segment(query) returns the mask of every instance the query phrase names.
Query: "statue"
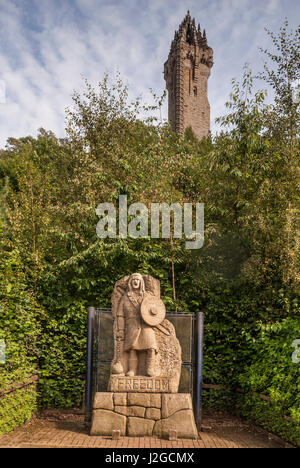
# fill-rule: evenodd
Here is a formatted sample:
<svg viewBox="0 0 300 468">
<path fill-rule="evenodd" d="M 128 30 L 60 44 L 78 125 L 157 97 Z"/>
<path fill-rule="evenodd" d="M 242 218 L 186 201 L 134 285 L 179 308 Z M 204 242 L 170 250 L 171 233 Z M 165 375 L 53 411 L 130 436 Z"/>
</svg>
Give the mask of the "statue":
<svg viewBox="0 0 300 468">
<path fill-rule="evenodd" d="M 90 433 L 94 436 L 111 436 L 116 430 L 123 436 L 135 437 L 148 436 L 167 438 L 176 432 L 178 437 L 196 439 L 198 436 L 193 411 L 192 399 L 190 394 L 178 393 L 178 389 L 181 372 L 181 348 L 175 332 L 175 328 L 166 318 L 166 308 L 160 297 L 160 282 L 151 276 L 135 273 L 117 281 L 112 294 L 112 313 L 114 320 L 113 330 L 114 340 L 114 355 L 107 392 L 96 392 L 94 396 L 92 424 Z"/>
<path fill-rule="evenodd" d="M 154 378 L 160 376 L 165 379 L 164 384 L 155 382 L 152 391 L 156 391 L 155 386 L 161 391 L 163 385 L 170 391 L 177 391 L 180 377 L 181 365 L 181 349 L 172 324 L 165 319 L 166 313 L 165 305 L 160 298 L 160 282 L 149 275 L 143 276 L 137 272 L 128 277 L 124 277 L 116 283 L 112 297 L 112 311 L 114 319 L 114 338 L 115 350 L 114 359 L 111 366 L 111 377 L 108 389 L 116 391 L 115 381 L 117 376 Z M 128 389 L 128 379 L 119 391 Z M 136 378 L 134 390 L 137 390 Z M 147 382 L 148 390 L 151 383 Z M 126 381 L 120 379 L 119 383 Z"/>
<path fill-rule="evenodd" d="M 146 375 L 151 377 L 155 376 L 155 355 L 158 351 L 155 334 L 152 326 L 148 325 L 142 318 L 141 311 L 141 305 L 145 295 L 145 285 L 142 275 L 135 273 L 129 278 L 128 285 L 128 291 L 123 296 L 119 304 L 117 312 L 117 338 L 124 342 L 123 349 L 129 353 L 128 366 L 128 371 L 126 375 L 131 377 L 135 375 L 138 361 L 138 355 L 140 351 L 147 351 L 146 366 Z M 162 311 L 164 306 L 162 302 Z"/>
</svg>

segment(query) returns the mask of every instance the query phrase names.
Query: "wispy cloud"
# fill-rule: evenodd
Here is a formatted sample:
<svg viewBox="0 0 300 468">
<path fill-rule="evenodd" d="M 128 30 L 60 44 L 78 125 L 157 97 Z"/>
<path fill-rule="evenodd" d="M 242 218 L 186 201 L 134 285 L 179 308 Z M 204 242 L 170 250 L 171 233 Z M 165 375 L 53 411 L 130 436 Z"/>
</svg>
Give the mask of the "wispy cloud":
<svg viewBox="0 0 300 468">
<path fill-rule="evenodd" d="M 255 69 L 259 64 L 257 46 L 266 44 L 265 26 L 277 30 L 285 18 L 294 26 L 299 8 L 293 0 L 196 0 L 150 0 L 0 0 L 0 79 L 6 82 L 6 104 L 0 104 L 0 148 L 9 136 L 17 137 L 35 133 L 40 126 L 53 130 L 59 137 L 64 135 L 65 108 L 71 104 L 71 95 L 74 89 L 82 90 L 82 75 L 94 84 L 101 80 L 105 71 L 119 71 L 128 83 L 133 96 L 143 94 L 146 100 L 150 99 L 149 88 L 154 89 L 158 95 L 164 90 L 163 63 L 167 58 L 171 41 L 174 33 L 188 9 L 207 31 L 209 43 L 214 48 L 215 63 L 209 83 L 209 96 L 212 112 L 212 129 L 217 129 L 213 123 L 216 116 L 224 113 L 224 105 L 231 88 L 231 77 L 240 76 L 243 64 L 249 61 Z M 167 112 L 166 106 L 163 112 L 166 118 Z"/>
</svg>

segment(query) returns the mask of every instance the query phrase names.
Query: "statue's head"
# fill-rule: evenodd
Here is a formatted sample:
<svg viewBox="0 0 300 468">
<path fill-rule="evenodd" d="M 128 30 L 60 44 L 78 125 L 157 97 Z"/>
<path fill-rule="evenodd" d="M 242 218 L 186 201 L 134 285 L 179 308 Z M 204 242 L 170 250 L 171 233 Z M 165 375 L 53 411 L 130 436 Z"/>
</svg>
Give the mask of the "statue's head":
<svg viewBox="0 0 300 468">
<path fill-rule="evenodd" d="M 145 286 L 144 281 L 142 275 L 138 273 L 135 273 L 131 275 L 128 282 L 128 287 L 129 291 L 139 292 L 141 294 L 145 292 Z"/>
</svg>

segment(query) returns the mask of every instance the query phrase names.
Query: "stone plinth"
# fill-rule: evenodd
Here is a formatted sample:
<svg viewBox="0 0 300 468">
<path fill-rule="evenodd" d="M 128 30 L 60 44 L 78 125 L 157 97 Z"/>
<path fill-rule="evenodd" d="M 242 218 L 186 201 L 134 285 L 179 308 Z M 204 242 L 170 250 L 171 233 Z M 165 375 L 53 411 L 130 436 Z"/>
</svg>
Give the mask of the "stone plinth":
<svg viewBox="0 0 300 468">
<path fill-rule="evenodd" d="M 112 436 L 113 431 L 119 430 L 122 436 L 136 437 L 147 436 L 156 436 L 162 438 L 169 438 L 171 431 L 177 431 L 177 438 L 193 439 L 197 439 L 198 435 L 193 413 L 191 395 L 187 394 L 153 393 L 123 393 L 105 392 L 105 393 L 95 393 L 91 433 L 92 436 Z"/>
</svg>

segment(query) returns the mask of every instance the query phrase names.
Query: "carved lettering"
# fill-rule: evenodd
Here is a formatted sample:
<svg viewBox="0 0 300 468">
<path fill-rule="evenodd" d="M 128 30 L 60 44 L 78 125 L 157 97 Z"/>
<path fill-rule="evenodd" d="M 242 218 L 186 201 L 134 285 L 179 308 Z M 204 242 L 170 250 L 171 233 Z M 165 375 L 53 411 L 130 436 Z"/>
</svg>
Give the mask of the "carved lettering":
<svg viewBox="0 0 300 468">
<path fill-rule="evenodd" d="M 140 389 L 139 388 L 139 383 L 138 379 L 134 379 L 133 382 L 133 386 L 134 390 Z"/>
<path fill-rule="evenodd" d="M 119 377 L 112 380 L 111 385 L 111 391 L 144 392 L 146 391 L 151 392 L 169 392 L 169 378 L 158 378 L 140 379 L 136 377 L 134 378 L 128 377 Z"/>
<path fill-rule="evenodd" d="M 133 383 L 132 379 L 127 379 L 126 382 L 126 389 L 129 390 L 133 390 Z"/>
<path fill-rule="evenodd" d="M 163 392 L 167 392 L 169 388 L 168 381 L 168 380 L 163 379 L 162 382 L 162 386 L 161 391 Z"/>
<path fill-rule="evenodd" d="M 146 381 L 144 380 L 140 380 L 140 390 L 145 390 L 146 388 Z"/>
</svg>

